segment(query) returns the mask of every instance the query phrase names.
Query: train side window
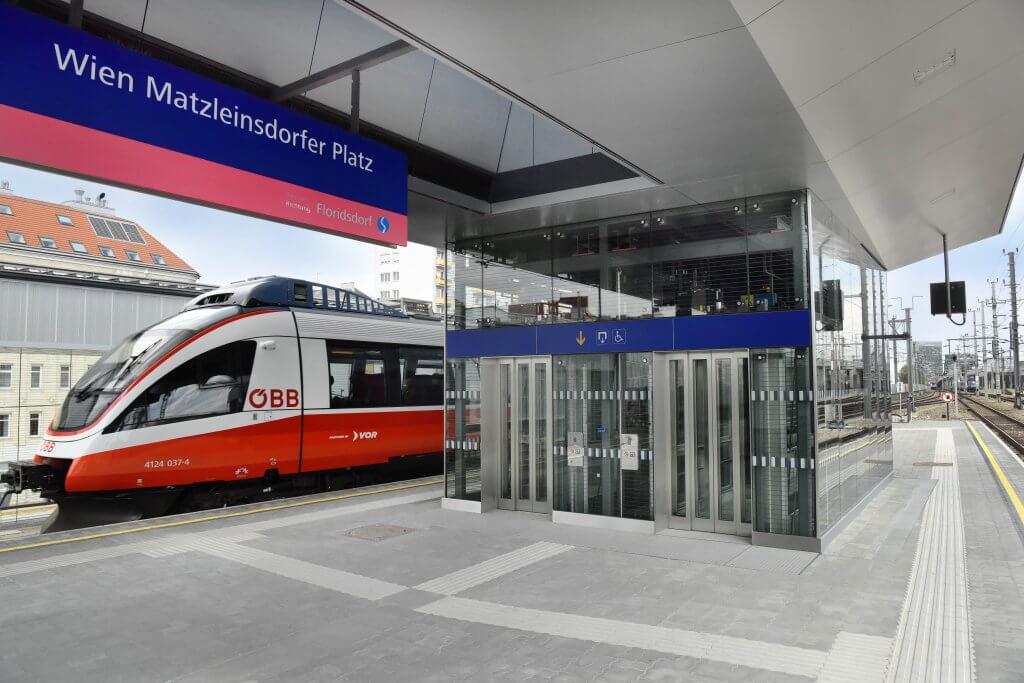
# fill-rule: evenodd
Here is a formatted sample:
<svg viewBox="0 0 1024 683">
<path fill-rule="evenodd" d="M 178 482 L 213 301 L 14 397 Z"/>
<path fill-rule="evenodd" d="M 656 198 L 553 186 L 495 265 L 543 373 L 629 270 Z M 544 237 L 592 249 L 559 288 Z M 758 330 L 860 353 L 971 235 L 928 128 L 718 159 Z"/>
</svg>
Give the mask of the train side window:
<svg viewBox="0 0 1024 683">
<path fill-rule="evenodd" d="M 388 395 L 387 366 L 390 354 L 380 349 L 350 347 L 329 342 L 327 347 L 330 389 L 330 404 L 332 408 L 371 407 L 379 407 L 388 405 Z"/>
<path fill-rule="evenodd" d="M 256 346 L 254 340 L 243 340 L 224 345 L 202 354 L 173 369 L 134 401 L 108 431 L 122 431 L 173 422 L 242 412 L 252 371 Z"/>
<path fill-rule="evenodd" d="M 443 388 L 444 376 L 443 351 L 439 348 L 426 348 L 404 347 L 399 349 L 400 379 L 403 405 L 421 406 L 426 405 L 441 405 L 443 401 Z"/>
</svg>

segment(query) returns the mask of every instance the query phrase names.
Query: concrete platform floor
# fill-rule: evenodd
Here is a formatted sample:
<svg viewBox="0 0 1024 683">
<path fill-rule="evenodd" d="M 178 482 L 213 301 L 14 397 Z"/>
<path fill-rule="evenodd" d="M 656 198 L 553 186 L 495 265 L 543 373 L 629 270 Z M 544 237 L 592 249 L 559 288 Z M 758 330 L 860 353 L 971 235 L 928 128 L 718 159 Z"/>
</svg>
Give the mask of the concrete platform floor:
<svg viewBox="0 0 1024 683">
<path fill-rule="evenodd" d="M 5 553 L 15 542 L 0 545 L 0 681 L 276 681 L 623 680 L 627 681 L 936 680 L 1020 681 L 1024 670 L 1024 548 L 1022 526 L 989 462 L 962 422 L 902 425 L 895 429 L 896 475 L 822 555 L 755 547 L 735 538 L 637 534 L 554 525 L 541 516 L 493 511 L 484 515 L 441 510 L 439 485 L 385 486 L 372 495 L 182 526 L 160 519 L 162 528 Z M 995 460 L 1021 495 L 1024 466 L 979 425 Z M 925 461 L 954 463 L 935 467 L 912 464 Z"/>
</svg>

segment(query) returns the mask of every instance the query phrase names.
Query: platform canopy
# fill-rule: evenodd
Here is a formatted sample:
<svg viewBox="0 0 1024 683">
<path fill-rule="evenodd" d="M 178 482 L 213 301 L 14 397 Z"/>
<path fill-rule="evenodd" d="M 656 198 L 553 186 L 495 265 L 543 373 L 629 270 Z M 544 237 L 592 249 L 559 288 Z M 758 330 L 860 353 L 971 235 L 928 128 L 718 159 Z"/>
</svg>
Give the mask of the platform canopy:
<svg viewBox="0 0 1024 683">
<path fill-rule="evenodd" d="M 437 244 L 446 209 L 451 204 L 494 217 L 530 207 L 551 219 L 567 201 L 588 197 L 659 208 L 808 187 L 891 269 L 939 253 L 944 232 L 953 248 L 1000 232 L 1024 151 L 1024 4 L 1016 0 L 908 0 L 870 3 L 845 0 L 557 0 L 433 0 L 427 3 L 404 0 L 84 0 L 87 30 L 131 33 L 148 45 L 157 45 L 287 95 L 303 79 L 364 55 L 379 56 L 398 40 L 414 46 L 368 65 L 361 75 L 360 115 L 373 135 L 390 136 L 417 152 L 410 155 L 410 240 Z M 346 117 L 351 113 L 351 78 L 345 73 L 298 95 L 300 102 Z M 25 6 L 61 6 L 57 3 L 22 2 Z"/>
</svg>

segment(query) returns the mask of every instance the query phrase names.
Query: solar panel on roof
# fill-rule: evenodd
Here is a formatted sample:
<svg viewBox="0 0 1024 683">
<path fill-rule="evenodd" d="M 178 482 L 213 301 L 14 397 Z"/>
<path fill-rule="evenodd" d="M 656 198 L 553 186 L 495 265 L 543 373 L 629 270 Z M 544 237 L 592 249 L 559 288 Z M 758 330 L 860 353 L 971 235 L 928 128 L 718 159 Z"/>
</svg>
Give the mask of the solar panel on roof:
<svg viewBox="0 0 1024 683">
<path fill-rule="evenodd" d="M 137 226 L 126 222 L 121 224 L 127 235 L 129 240 L 136 243 L 143 244 L 144 241 Z"/>
<path fill-rule="evenodd" d="M 110 231 L 107 227 L 103 219 L 91 216 L 87 216 L 97 236 L 108 238 L 113 237 Z"/>
<path fill-rule="evenodd" d="M 106 220 L 105 222 L 113 237 L 115 239 L 123 241 L 129 241 L 127 234 L 122 226 L 122 224 L 116 221 L 110 220 Z"/>
</svg>

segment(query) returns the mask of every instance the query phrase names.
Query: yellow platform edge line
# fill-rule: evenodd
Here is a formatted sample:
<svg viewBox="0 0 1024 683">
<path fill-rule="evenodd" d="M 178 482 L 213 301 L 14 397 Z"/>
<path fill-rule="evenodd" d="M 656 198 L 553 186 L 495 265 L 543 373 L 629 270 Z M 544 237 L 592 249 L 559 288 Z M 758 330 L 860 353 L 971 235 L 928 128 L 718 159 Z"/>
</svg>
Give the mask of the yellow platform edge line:
<svg viewBox="0 0 1024 683">
<path fill-rule="evenodd" d="M 998 461 L 992 453 L 987 444 L 970 421 L 964 421 L 975 440 L 987 458 L 997 478 L 1003 487 L 1010 501 L 1018 516 L 1020 523 L 1024 526 L 1024 505 L 1003 470 Z M 1012 453 L 1010 457 L 1014 457 Z"/>
<path fill-rule="evenodd" d="M 119 536 L 147 531 L 177 527 L 288 509 L 366 496 L 424 487 L 443 483 L 443 477 L 438 479 L 364 491 L 360 491 L 312 500 L 304 500 L 260 508 L 154 524 L 138 527 L 102 532 L 76 537 L 56 539 L 15 546 L 0 548 L 0 554 L 51 546 Z"/>
<path fill-rule="evenodd" d="M 17 519 L 18 517 L 25 516 L 29 518 L 43 515 L 40 513 L 51 513 L 57 506 L 52 504 L 28 508 L 13 510 L 0 509 L 0 520 L 6 520 L 10 518 Z"/>
</svg>

